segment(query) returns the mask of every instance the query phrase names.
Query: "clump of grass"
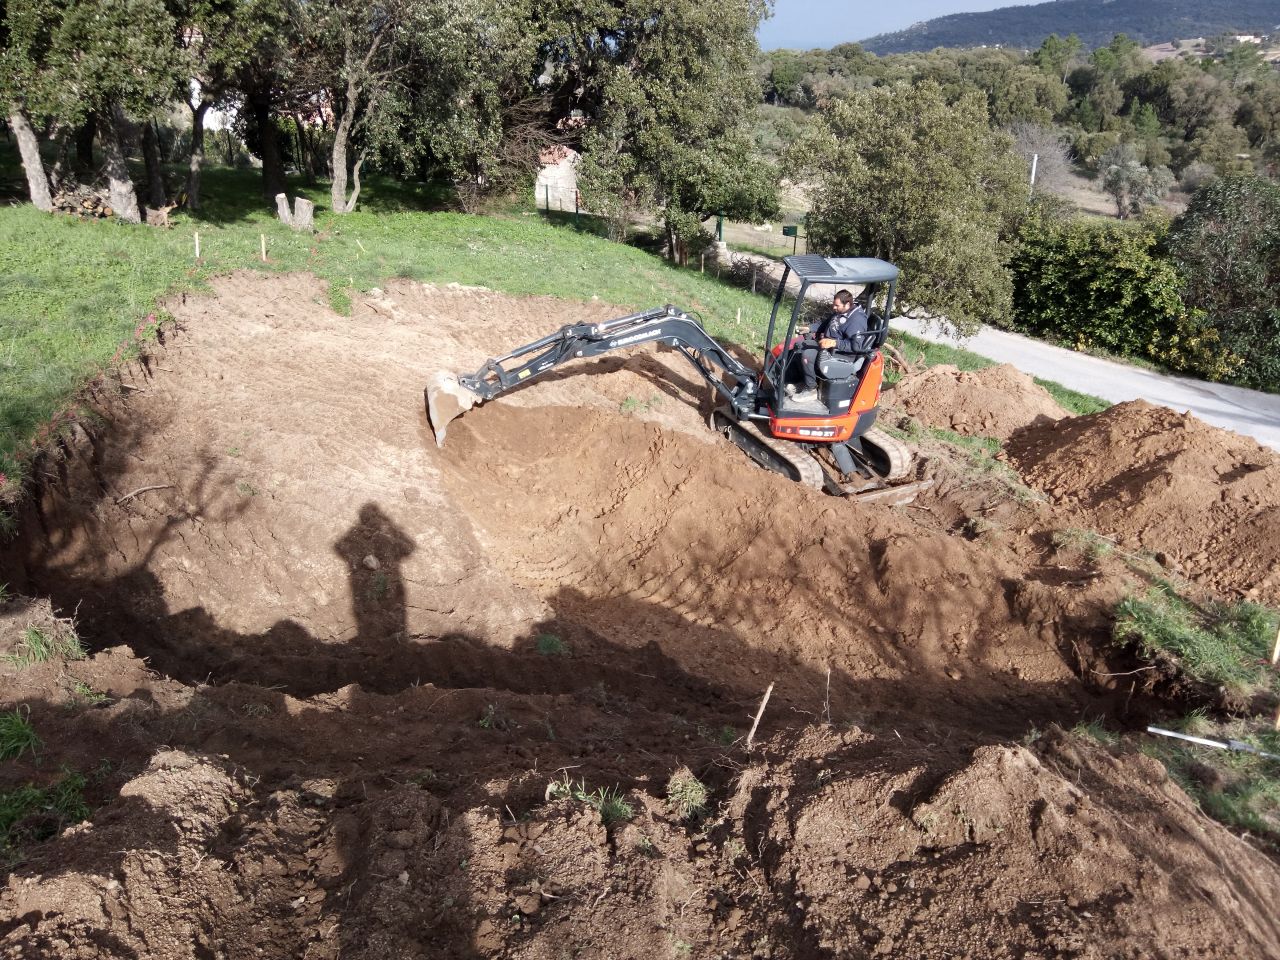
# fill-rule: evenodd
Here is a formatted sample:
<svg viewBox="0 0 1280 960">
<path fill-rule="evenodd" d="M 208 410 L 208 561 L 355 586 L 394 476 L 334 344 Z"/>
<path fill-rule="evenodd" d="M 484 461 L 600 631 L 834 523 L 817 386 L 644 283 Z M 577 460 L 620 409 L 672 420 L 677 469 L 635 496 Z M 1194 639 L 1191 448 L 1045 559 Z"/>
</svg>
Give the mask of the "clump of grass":
<svg viewBox="0 0 1280 960">
<path fill-rule="evenodd" d="M 1235 829 L 1250 832 L 1280 845 L 1280 762 L 1246 752 L 1236 752 L 1196 746 L 1161 738 L 1144 745 L 1143 752 L 1162 761 L 1173 779 L 1193 798 L 1208 815 Z M 1240 720 L 1215 724 L 1203 711 L 1196 711 L 1175 726 L 1192 735 L 1244 742 L 1267 752 L 1280 754 L 1280 731 L 1252 729 L 1248 721 Z"/>
<path fill-rule="evenodd" d="M 1082 555 L 1092 560 L 1097 560 L 1110 554 L 1115 548 L 1115 542 L 1091 530 L 1071 527 L 1055 531 L 1052 535 L 1052 542 L 1055 548 L 1067 554 Z"/>
<path fill-rule="evenodd" d="M 708 791 L 705 785 L 686 767 L 682 767 L 671 775 L 667 784 L 667 805 L 683 820 L 699 820 L 705 816 L 707 811 Z"/>
<path fill-rule="evenodd" d="M 631 820 L 635 815 L 634 806 L 626 797 L 620 787 L 589 789 L 585 781 L 572 782 L 566 773 L 563 779 L 551 781 L 548 785 L 545 795 L 548 800 L 572 799 L 585 804 L 595 810 L 600 815 L 602 823 L 607 827 L 617 823 Z"/>
<path fill-rule="evenodd" d="M 24 632 L 15 652 L 6 657 L 7 661 L 21 667 L 27 667 L 37 663 L 47 662 L 58 657 L 68 660 L 80 660 L 86 656 L 86 651 L 77 633 L 69 624 L 63 624 L 52 630 L 46 630 L 33 626 L 27 628 Z"/>
<path fill-rule="evenodd" d="M 551 657 L 564 657 L 569 655 L 569 649 L 566 643 L 557 635 L 550 633 L 542 633 L 536 639 L 536 650 L 541 655 Z"/>
<path fill-rule="evenodd" d="M 79 699 L 91 705 L 96 706 L 108 702 L 111 698 L 105 693 L 96 690 L 88 684 L 80 680 L 74 680 L 72 686 L 72 693 Z"/>
<path fill-rule="evenodd" d="M 1078 737 L 1090 739 L 1107 746 L 1116 744 L 1119 740 L 1119 736 L 1105 726 L 1100 718 L 1083 721 L 1072 728 L 1071 733 Z"/>
<path fill-rule="evenodd" d="M 1215 602 L 1202 606 L 1182 598 L 1168 583 L 1159 583 L 1141 596 L 1129 595 L 1118 603 L 1114 632 L 1117 642 L 1137 645 L 1142 655 L 1172 663 L 1179 671 L 1195 681 L 1222 689 L 1231 703 L 1242 703 L 1258 692 L 1275 689 L 1275 677 L 1266 665 L 1277 630 L 1277 614 L 1268 608 L 1248 602 L 1225 603 Z"/>
<path fill-rule="evenodd" d="M 55 835 L 65 827 L 86 820 L 91 812 L 83 796 L 86 779 L 78 773 L 67 772 L 62 779 L 47 787 L 40 788 L 30 784 L 0 794 L 0 851 L 11 858 L 23 843 L 40 841 Z"/>
<path fill-rule="evenodd" d="M 11 594 L 7 583 L 0 583 L 0 604 L 7 603 L 11 598 Z"/>
<path fill-rule="evenodd" d="M 29 718 L 29 711 L 23 708 L 0 713 L 0 760 L 19 759 L 25 752 L 35 754 L 41 746 L 41 742 Z"/>
<path fill-rule="evenodd" d="M 1034 381 L 1048 392 L 1058 404 L 1072 414 L 1077 416 L 1096 413 L 1107 409 L 1113 404 L 1101 398 L 1069 389 L 1056 382 L 1041 378 L 1034 378 Z"/>
</svg>

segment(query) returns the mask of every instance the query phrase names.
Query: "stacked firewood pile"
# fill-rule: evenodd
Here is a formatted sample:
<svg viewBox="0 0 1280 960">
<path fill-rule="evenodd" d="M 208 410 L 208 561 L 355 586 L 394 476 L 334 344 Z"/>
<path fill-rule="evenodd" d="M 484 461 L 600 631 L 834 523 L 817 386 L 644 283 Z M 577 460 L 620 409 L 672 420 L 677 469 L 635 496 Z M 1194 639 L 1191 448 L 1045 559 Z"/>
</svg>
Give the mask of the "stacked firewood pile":
<svg viewBox="0 0 1280 960">
<path fill-rule="evenodd" d="M 112 217 L 114 210 L 109 204 L 105 193 L 83 185 L 77 185 L 60 190 L 52 199 L 55 212 L 69 213 L 87 219 L 99 219 Z"/>
</svg>

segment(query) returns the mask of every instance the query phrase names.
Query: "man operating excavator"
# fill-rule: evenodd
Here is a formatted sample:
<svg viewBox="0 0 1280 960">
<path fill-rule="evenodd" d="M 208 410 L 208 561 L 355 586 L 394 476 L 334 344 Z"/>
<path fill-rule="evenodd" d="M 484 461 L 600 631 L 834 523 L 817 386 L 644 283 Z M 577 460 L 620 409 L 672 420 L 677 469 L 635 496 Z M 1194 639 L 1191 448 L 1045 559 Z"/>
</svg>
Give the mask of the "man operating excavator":
<svg viewBox="0 0 1280 960">
<path fill-rule="evenodd" d="M 809 402 L 817 399 L 817 378 L 819 357 L 823 351 L 834 351 L 838 353 L 853 353 L 850 337 L 868 330 L 868 314 L 864 306 L 856 303 L 852 293 L 846 289 L 841 289 L 833 296 L 833 310 L 830 316 L 811 329 L 799 328 L 798 332 L 805 334 L 806 338 L 800 357 L 803 379 L 803 391 L 794 393 L 794 384 L 787 384 L 787 391 L 797 402 Z"/>
</svg>

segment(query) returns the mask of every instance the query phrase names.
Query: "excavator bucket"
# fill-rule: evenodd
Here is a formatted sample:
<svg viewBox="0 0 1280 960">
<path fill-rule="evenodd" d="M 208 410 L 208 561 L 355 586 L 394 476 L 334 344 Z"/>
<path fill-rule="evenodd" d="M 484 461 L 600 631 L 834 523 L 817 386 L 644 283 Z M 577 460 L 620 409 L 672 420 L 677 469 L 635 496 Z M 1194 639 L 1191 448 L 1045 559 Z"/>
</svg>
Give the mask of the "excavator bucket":
<svg viewBox="0 0 1280 960">
<path fill-rule="evenodd" d="M 445 372 L 438 372 L 432 376 L 425 390 L 426 404 L 428 419 L 436 440 L 438 448 L 444 445 L 448 424 L 472 408 L 480 399 L 475 393 L 461 384 L 456 375 Z"/>
</svg>

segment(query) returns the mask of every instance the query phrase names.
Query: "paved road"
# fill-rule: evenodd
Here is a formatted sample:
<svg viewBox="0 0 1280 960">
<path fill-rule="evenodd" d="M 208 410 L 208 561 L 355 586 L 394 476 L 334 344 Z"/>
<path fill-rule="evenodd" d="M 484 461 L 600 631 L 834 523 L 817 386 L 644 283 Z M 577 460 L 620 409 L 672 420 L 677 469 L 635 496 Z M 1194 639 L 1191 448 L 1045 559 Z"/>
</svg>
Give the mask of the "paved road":
<svg viewBox="0 0 1280 960">
<path fill-rule="evenodd" d="M 1029 374 L 1055 381 L 1067 387 L 1114 402 L 1140 399 L 1190 413 L 1209 423 L 1253 437 L 1263 444 L 1280 451 L 1280 396 L 1241 388 L 1160 374 L 1112 361 L 1089 356 L 1008 332 L 986 328 L 965 342 L 924 328 L 922 322 L 898 317 L 890 326 L 929 340 L 960 346 L 998 362 L 1009 363 Z"/>
</svg>

